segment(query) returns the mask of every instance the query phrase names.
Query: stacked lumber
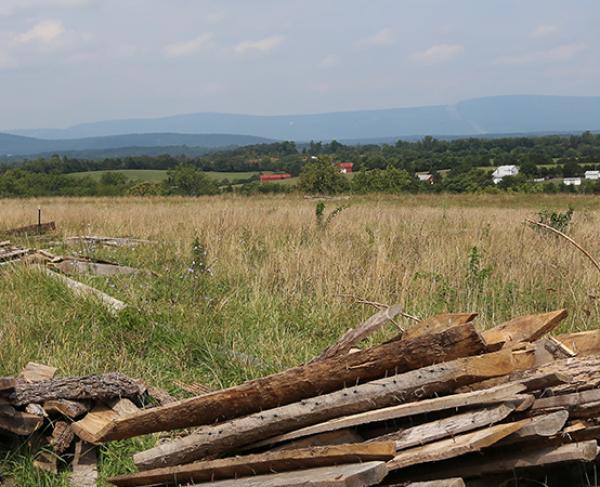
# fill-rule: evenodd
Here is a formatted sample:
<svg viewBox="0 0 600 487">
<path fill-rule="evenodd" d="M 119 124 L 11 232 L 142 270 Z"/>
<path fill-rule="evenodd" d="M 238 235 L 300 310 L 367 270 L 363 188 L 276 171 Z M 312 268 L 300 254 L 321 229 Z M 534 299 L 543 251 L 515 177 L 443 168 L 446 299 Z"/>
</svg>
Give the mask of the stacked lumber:
<svg viewBox="0 0 600 487">
<path fill-rule="evenodd" d="M 0 241 L 0 266 L 6 266 L 11 265 L 17 263 L 21 261 L 32 252 L 31 249 L 25 248 L 20 247 L 12 245 L 10 241 Z"/>
<path fill-rule="evenodd" d="M 541 476 L 546 485 L 564 485 L 565 464 L 585 465 L 597 459 L 600 434 L 600 331 L 548 336 L 568 314 L 563 310 L 520 317 L 484 331 L 477 330 L 474 313 L 441 314 L 421 321 L 391 340 L 359 350 L 360 342 L 401 313 L 399 306 L 383 310 L 346 334 L 335 344 L 306 364 L 219 391 L 192 387 L 199 395 L 179 401 L 161 393 L 162 405 L 144 410 L 134 403 L 142 389 L 124 391 L 117 397 L 64 397 L 62 391 L 81 383 L 79 390 L 88 391 L 89 377 L 53 383 L 45 371 L 28 371 L 21 375 L 42 381 L 24 383 L 24 378 L 0 380 L 0 399 L 18 413 L 36 415 L 38 423 L 49 424 L 44 415 L 59 418 L 50 435 L 59 451 L 66 442 L 72 450 L 73 436 L 80 442 L 77 467 L 72 470 L 85 478 L 92 462 L 84 453 L 105 442 L 162 432 L 159 444 L 132 456 L 137 471 L 108 479 L 115 486 L 186 485 L 234 487 L 335 486 L 460 487 L 466 485 L 500 485 L 512 478 Z M 40 426 L 14 422 L 18 435 Z M 84 404 L 84 411 L 55 403 L 62 400 Z"/>
<path fill-rule="evenodd" d="M 565 310 L 519 317 L 483 332 L 476 330 L 473 313 L 438 315 L 422 321 L 388 342 L 357 351 L 357 343 L 401 312 L 394 306 L 372 317 L 307 364 L 230 388 L 118 417 L 99 428 L 90 428 L 86 440 L 95 444 L 146 434 L 192 428 L 132 457 L 139 471 L 108 479 L 116 486 L 171 485 L 260 486 L 331 486 L 335 485 L 460 486 L 483 480 L 483 485 L 498 485 L 525 468 L 528 475 L 570 462 L 591 462 L 597 457 L 600 434 L 600 354 L 600 331 L 546 337 L 567 315 Z M 392 444 L 391 458 L 384 456 Z"/>
<path fill-rule="evenodd" d="M 108 410 L 117 414 L 124 412 L 131 413 L 138 408 L 133 401 L 140 405 L 146 388 L 140 383 L 116 373 L 78 377 L 55 378 L 58 369 L 30 361 L 17 377 L 0 377 L 0 437 L 19 446 L 21 437 L 28 437 L 39 451 L 34 460 L 34 467 L 54 473 L 71 463 L 72 468 L 72 485 L 81 487 L 96 485 L 97 472 L 96 465 L 96 447 L 86 442 L 78 433 L 77 423 L 88 421 L 100 410 Z"/>
</svg>

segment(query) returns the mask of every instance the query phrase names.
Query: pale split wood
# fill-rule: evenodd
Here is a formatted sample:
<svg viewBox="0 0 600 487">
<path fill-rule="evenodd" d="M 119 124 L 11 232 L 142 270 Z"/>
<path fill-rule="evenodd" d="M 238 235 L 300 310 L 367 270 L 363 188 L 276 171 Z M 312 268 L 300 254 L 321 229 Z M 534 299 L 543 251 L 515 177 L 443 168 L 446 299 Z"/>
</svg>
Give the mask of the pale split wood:
<svg viewBox="0 0 600 487">
<path fill-rule="evenodd" d="M 302 449 L 278 451 L 199 462 L 178 466 L 151 470 L 110 478 L 109 482 L 120 487 L 145 486 L 160 484 L 203 482 L 298 470 L 334 465 L 363 462 L 392 460 L 395 454 L 394 442 L 376 442 L 378 443 L 315 447 Z"/>
<path fill-rule="evenodd" d="M 77 401 L 62 399 L 44 401 L 43 406 L 44 410 L 49 414 L 60 414 L 70 419 L 74 419 L 79 417 L 88 412 L 90 408 L 89 402 Z"/>
<path fill-rule="evenodd" d="M 76 294 L 80 296 L 93 297 L 103 304 L 111 313 L 118 313 L 127 308 L 127 304 L 97 289 L 53 271 L 51 269 L 41 266 L 37 267 L 49 276 L 59 281 L 71 289 Z"/>
<path fill-rule="evenodd" d="M 531 420 L 524 420 L 511 423 L 500 424 L 473 432 L 467 433 L 426 445 L 402 451 L 392 460 L 387 463 L 388 469 L 392 471 L 419 464 L 439 461 L 457 457 L 489 447 L 506 437 L 524 427 Z"/>
<path fill-rule="evenodd" d="M 239 418 L 223 423 L 200 428 L 190 435 L 136 454 L 133 461 L 140 468 L 145 469 L 187 463 L 211 455 L 218 455 L 254 443 L 267 436 L 272 436 L 335 418 L 341 415 L 359 413 L 430 396 L 438 393 L 449 392 L 461 384 L 510 373 L 515 367 L 511 350 L 506 350 L 481 356 L 465 358 L 434 365 L 312 398 L 300 402 Z"/>
<path fill-rule="evenodd" d="M 270 451 L 296 449 L 318 446 L 341 445 L 339 444 L 360 443 L 365 439 L 353 429 L 349 428 L 347 429 L 339 430 L 328 432 L 318 434 L 296 440 L 291 441 L 281 445 L 271 448 Z"/>
<path fill-rule="evenodd" d="M 313 361 L 318 361 L 333 357 L 347 352 L 356 344 L 379 329 L 388 322 L 392 320 L 397 316 L 402 313 L 402 307 L 398 304 L 381 310 L 356 327 L 347 331 L 335 344 L 325 350 L 317 357 Z"/>
<path fill-rule="evenodd" d="M 542 437 L 550 437 L 556 435 L 561 431 L 569 417 L 569 412 L 565 410 L 560 410 L 552 413 L 532 417 L 530 423 L 518 431 L 509 436 L 500 442 L 498 447 Z"/>
<path fill-rule="evenodd" d="M 561 309 L 552 312 L 528 315 L 515 318 L 483 332 L 483 336 L 490 350 L 496 350 L 510 343 L 528 342 L 532 342 L 538 339 L 555 328 L 560 322 L 566 318 L 568 313 L 565 309 Z"/>
<path fill-rule="evenodd" d="M 96 443 L 96 438 L 99 432 L 109 424 L 121 416 L 126 416 L 130 414 L 134 414 L 140 410 L 128 398 L 122 398 L 109 401 L 105 404 L 98 404 L 84 417 L 80 420 L 72 424 L 72 428 L 74 432 L 78 437 L 87 442 L 92 444 Z"/>
<path fill-rule="evenodd" d="M 453 478 L 449 479 L 445 479 L 435 480 L 420 482 L 413 482 L 405 485 L 408 487 L 465 487 L 465 484 L 462 478 Z M 389 487 L 394 487 L 393 485 Z"/>
<path fill-rule="evenodd" d="M 478 313 L 444 313 L 433 316 L 411 326 L 406 331 L 401 337 L 403 340 L 407 340 L 433 333 L 437 333 L 445 329 L 458 325 L 467 323 L 472 321 L 477 317 Z"/>
<path fill-rule="evenodd" d="M 20 377 L 29 383 L 43 381 L 53 379 L 58 369 L 53 367 L 33 362 L 29 362 L 20 373 Z"/>
<path fill-rule="evenodd" d="M 367 462 L 362 463 L 323 467 L 298 471 L 244 478 L 192 484 L 192 486 L 231 487 L 367 487 L 379 484 L 387 474 L 386 462 Z"/>
<path fill-rule="evenodd" d="M 600 330 L 592 330 L 587 331 L 558 335 L 555 338 L 570 349 L 579 356 L 594 354 L 600 353 Z"/>
<path fill-rule="evenodd" d="M 403 340 L 381 345 L 356 353 L 339 356 L 288 370 L 226 389 L 143 411 L 135 415 L 117 420 L 100 433 L 98 441 L 121 439 L 148 433 L 208 424 L 276 407 L 341 389 L 345 386 L 379 378 L 389 374 L 399 373 L 434 363 L 480 353 L 484 348 L 483 340 L 471 323 L 450 328 L 439 333 L 416 338 L 412 340 Z"/>
<path fill-rule="evenodd" d="M 74 458 L 72 464 L 72 472 L 69 479 L 69 483 L 70 487 L 96 487 L 98 478 L 96 448 L 92 445 L 88 444 L 83 441 L 78 441 L 76 444 Z"/>
<path fill-rule="evenodd" d="M 396 449 L 398 451 L 429 443 L 470 431 L 479 429 L 489 425 L 497 423 L 507 418 L 515 409 L 514 404 L 508 403 L 492 407 L 470 411 L 416 426 L 397 432 L 378 437 L 369 441 L 382 441 L 391 440 L 395 441 Z"/>
</svg>

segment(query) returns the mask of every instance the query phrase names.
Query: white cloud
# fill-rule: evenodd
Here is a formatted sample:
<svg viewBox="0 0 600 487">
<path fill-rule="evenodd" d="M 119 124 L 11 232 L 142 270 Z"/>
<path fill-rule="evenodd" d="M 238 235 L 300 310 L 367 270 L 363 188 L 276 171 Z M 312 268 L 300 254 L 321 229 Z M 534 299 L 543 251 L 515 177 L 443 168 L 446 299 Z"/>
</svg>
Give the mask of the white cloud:
<svg viewBox="0 0 600 487">
<path fill-rule="evenodd" d="M 0 0 L 0 16 L 9 16 L 14 14 L 21 10 L 34 9 L 39 10 L 43 8 L 49 9 L 54 8 L 76 8 L 90 5 L 94 0 Z"/>
<path fill-rule="evenodd" d="M 33 42 L 39 42 L 45 44 L 51 43 L 64 34 L 65 30 L 61 22 L 53 20 L 42 20 L 29 30 L 15 36 L 14 41 L 19 44 L 25 44 Z"/>
<path fill-rule="evenodd" d="M 205 33 L 191 40 L 166 46 L 163 50 L 163 54 L 167 57 L 172 58 L 181 57 L 190 55 L 202 50 L 210 46 L 212 42 L 213 36 L 211 33 Z"/>
<path fill-rule="evenodd" d="M 436 64 L 450 61 L 460 55 L 464 52 L 464 46 L 457 44 L 438 44 L 440 45 L 435 45 L 423 51 L 417 52 L 412 55 L 413 59 L 425 64 Z"/>
<path fill-rule="evenodd" d="M 359 45 L 370 47 L 383 47 L 388 46 L 394 44 L 396 37 L 393 31 L 389 28 L 385 28 L 370 36 L 358 42 Z"/>
<path fill-rule="evenodd" d="M 555 25 L 545 24 L 541 24 L 534 29 L 531 34 L 531 37 L 536 38 L 541 38 L 550 36 L 554 34 L 558 33 L 559 29 Z"/>
<path fill-rule="evenodd" d="M 319 66 L 325 68 L 335 67 L 336 66 L 340 64 L 340 60 L 337 56 L 333 55 L 327 55 L 320 61 Z"/>
<path fill-rule="evenodd" d="M 271 36 L 258 40 L 246 40 L 239 43 L 233 48 L 235 52 L 239 54 L 243 54 L 254 51 L 263 53 L 268 52 L 274 49 L 283 43 L 284 39 L 284 36 L 277 35 Z"/>
<path fill-rule="evenodd" d="M 586 48 L 586 45 L 582 43 L 572 43 L 570 44 L 563 44 L 551 49 L 538 51 L 527 52 L 520 54 L 502 56 L 496 59 L 494 64 L 507 65 L 520 65 L 544 63 L 552 63 L 568 61 L 574 57 L 580 52 Z"/>
</svg>

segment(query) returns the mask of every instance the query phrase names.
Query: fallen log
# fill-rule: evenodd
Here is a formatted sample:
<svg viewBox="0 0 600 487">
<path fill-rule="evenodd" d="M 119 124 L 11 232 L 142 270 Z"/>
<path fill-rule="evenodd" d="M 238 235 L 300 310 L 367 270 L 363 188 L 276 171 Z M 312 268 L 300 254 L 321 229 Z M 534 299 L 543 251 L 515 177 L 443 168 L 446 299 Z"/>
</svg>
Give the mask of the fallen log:
<svg viewBox="0 0 600 487">
<path fill-rule="evenodd" d="M 334 465 L 363 462 L 378 461 L 388 461 L 395 457 L 394 442 L 379 442 L 377 443 L 330 446 L 272 452 L 207 461 L 193 463 L 186 465 L 151 470 L 110 478 L 109 482 L 120 487 L 143 486 L 180 483 L 203 482 L 298 470 Z"/>
<path fill-rule="evenodd" d="M 489 447 L 524 427 L 528 423 L 528 419 L 516 422 L 501 424 L 476 431 L 459 435 L 452 438 L 443 440 L 423 446 L 410 449 L 401 452 L 392 460 L 387 463 L 388 470 L 392 471 L 424 463 L 434 462 L 453 458 L 477 451 Z"/>
<path fill-rule="evenodd" d="M 483 332 L 483 336 L 488 345 L 490 351 L 497 350 L 510 343 L 529 342 L 535 341 L 556 327 L 560 322 L 566 318 L 568 313 L 564 308 L 553 312 L 522 316 L 501 324 Z"/>
<path fill-rule="evenodd" d="M 96 298 L 112 312 L 117 313 L 125 309 L 128 305 L 114 298 L 99 290 L 51 270 L 45 267 L 40 266 L 39 268 L 43 270 L 48 276 L 60 281 L 68 287 L 73 290 L 76 295 L 88 297 L 90 296 Z"/>
<path fill-rule="evenodd" d="M 525 382 L 518 382 L 506 384 L 478 391 L 456 394 L 413 402 L 336 418 L 326 422 L 299 429 L 288 433 L 272 437 L 251 445 L 252 448 L 262 447 L 315 434 L 353 427 L 375 422 L 394 420 L 416 415 L 466 407 L 488 405 L 509 402 L 519 407 L 525 401 L 529 402 L 530 396 L 522 393 L 546 387 L 560 383 L 568 379 L 562 375 L 550 374 Z"/>
<path fill-rule="evenodd" d="M 90 274 L 102 276 L 127 275 L 133 275 L 143 272 L 140 270 L 132 267 L 115 264 L 102 263 L 73 259 L 66 259 L 60 262 L 48 264 L 51 269 L 55 269 L 65 274 Z"/>
<path fill-rule="evenodd" d="M 507 374 L 514 370 L 515 364 L 512 351 L 507 350 L 480 356 L 465 358 L 430 366 L 349 388 L 266 411 L 235 419 L 225 423 L 202 427 L 191 435 L 168 442 L 134 455 L 134 462 L 140 468 L 144 469 L 188 463 L 203 457 L 217 455 L 254 443 L 267 436 L 272 436 L 344 415 L 367 411 L 430 396 L 437 393 L 449 392 L 460 385 L 489 377 Z"/>
<path fill-rule="evenodd" d="M 473 321 L 477 317 L 477 313 L 443 313 L 421 321 L 408 328 L 404 334 L 398 338 L 405 340 L 413 339 L 421 336 L 438 333 L 448 328 Z"/>
<path fill-rule="evenodd" d="M 114 247 L 136 247 L 140 245 L 156 243 L 153 241 L 142 239 L 122 237 L 92 236 L 77 236 L 73 237 L 70 237 L 65 240 L 65 244 L 77 244 L 79 243 L 95 245 L 102 245 Z"/>
<path fill-rule="evenodd" d="M 192 484 L 192 486 L 229 487 L 366 487 L 379 484 L 385 477 L 388 471 L 384 462 L 367 462 L 361 463 L 323 467 L 277 474 L 264 475 L 203 483 Z"/>
<path fill-rule="evenodd" d="M 9 399 L 16 407 L 32 403 L 43 403 L 50 400 L 66 399 L 71 400 L 83 400 L 87 399 L 102 400 L 124 397 L 136 397 L 144 393 L 144 388 L 138 382 L 119 374 L 112 373 L 108 374 L 47 380 L 30 383 L 18 379 L 14 391 L 10 394 Z"/>
<path fill-rule="evenodd" d="M 116 420 L 100 433 L 96 440 L 100 442 L 127 438 L 148 433 L 208 424 L 276 407 L 337 390 L 347 385 L 382 377 L 389 373 L 398 373 L 454 358 L 480 353 L 484 347 L 483 341 L 473 325 L 469 324 L 451 328 L 440 333 L 381 345 L 359 352 L 312 363 L 216 392 L 150 409 L 128 417 Z"/>
</svg>

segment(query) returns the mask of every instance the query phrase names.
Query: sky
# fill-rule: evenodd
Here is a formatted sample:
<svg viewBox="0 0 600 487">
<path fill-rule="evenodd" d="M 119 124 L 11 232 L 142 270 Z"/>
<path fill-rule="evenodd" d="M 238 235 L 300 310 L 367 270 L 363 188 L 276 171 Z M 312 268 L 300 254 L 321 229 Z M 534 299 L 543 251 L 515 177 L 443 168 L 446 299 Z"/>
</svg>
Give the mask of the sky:
<svg viewBox="0 0 600 487">
<path fill-rule="evenodd" d="M 107 119 L 140 118 L 199 112 L 219 112 L 261 114 L 289 114 L 447 104 L 481 96 L 519 94 L 574 95 L 600 95 L 600 1 L 594 0 L 331 0 L 0 0 L 0 129 L 59 127 Z"/>
</svg>

